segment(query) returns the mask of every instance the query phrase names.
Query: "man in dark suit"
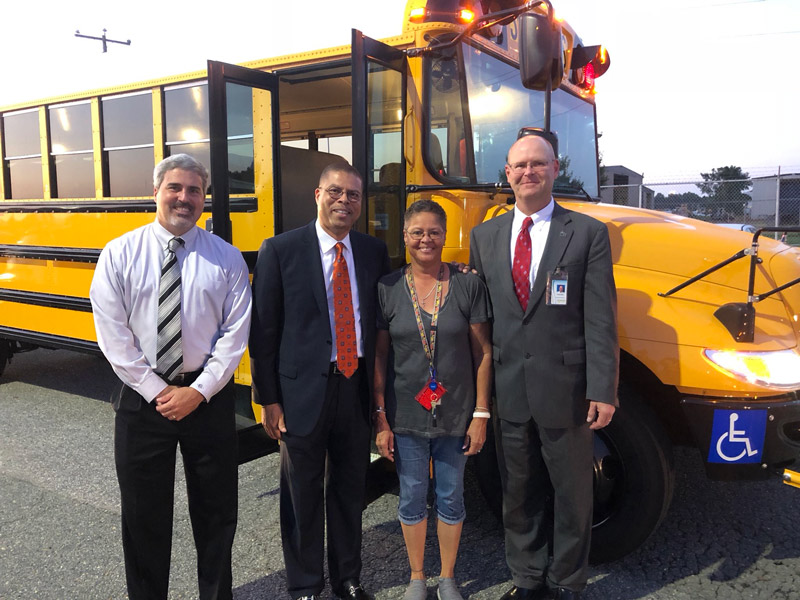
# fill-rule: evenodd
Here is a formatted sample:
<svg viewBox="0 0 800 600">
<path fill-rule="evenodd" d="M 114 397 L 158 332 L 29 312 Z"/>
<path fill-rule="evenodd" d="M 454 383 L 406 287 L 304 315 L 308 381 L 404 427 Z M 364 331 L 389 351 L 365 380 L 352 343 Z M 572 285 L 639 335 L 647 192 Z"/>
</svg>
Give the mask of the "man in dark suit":
<svg viewBox="0 0 800 600">
<path fill-rule="evenodd" d="M 374 362 L 377 280 L 390 270 L 387 248 L 379 239 L 351 230 L 361 212 L 362 180 L 357 170 L 345 163 L 334 163 L 323 170 L 316 191 L 317 219 L 310 224 L 266 240 L 260 249 L 253 279 L 253 318 L 250 340 L 255 401 L 263 406 L 262 422 L 269 436 L 281 440 L 281 528 L 288 587 L 291 598 L 316 599 L 323 589 L 323 532 L 327 515 L 328 561 L 331 586 L 339 598 L 362 600 L 368 598 L 359 582 L 361 566 L 361 529 L 370 438 L 370 390 Z"/>
<path fill-rule="evenodd" d="M 592 516 L 592 432 L 609 424 L 615 411 L 619 356 L 616 325 L 616 297 L 607 227 L 592 218 L 565 209 L 553 202 L 552 189 L 560 168 L 550 143 L 539 129 L 521 137 L 510 148 L 505 170 L 516 199 L 515 210 L 476 227 L 471 234 L 471 263 L 485 279 L 493 304 L 493 351 L 496 393 L 495 431 L 503 492 L 503 511 L 507 560 L 515 585 L 501 600 L 528 600 L 546 598 L 577 598 L 586 585 Z M 553 524 L 546 517 L 548 479 L 552 482 L 554 501 Z M 552 562 L 548 564 L 548 530 L 553 527 Z"/>
</svg>

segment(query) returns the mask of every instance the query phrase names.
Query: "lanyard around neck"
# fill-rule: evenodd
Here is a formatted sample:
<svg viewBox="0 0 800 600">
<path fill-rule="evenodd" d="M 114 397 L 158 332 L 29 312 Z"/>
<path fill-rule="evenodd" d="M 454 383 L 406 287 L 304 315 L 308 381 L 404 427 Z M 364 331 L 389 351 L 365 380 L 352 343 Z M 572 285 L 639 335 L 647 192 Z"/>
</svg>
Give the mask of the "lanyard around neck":
<svg viewBox="0 0 800 600">
<path fill-rule="evenodd" d="M 437 280 L 435 298 L 431 321 L 430 336 L 430 344 L 425 333 L 424 327 L 421 316 L 421 312 L 415 287 L 410 264 L 406 271 L 406 279 L 411 295 L 416 320 L 423 348 L 432 373 L 436 372 L 434 369 L 435 347 L 438 318 L 441 300 L 442 284 L 442 280 L 444 272 L 444 264 L 441 264 Z"/>
</svg>

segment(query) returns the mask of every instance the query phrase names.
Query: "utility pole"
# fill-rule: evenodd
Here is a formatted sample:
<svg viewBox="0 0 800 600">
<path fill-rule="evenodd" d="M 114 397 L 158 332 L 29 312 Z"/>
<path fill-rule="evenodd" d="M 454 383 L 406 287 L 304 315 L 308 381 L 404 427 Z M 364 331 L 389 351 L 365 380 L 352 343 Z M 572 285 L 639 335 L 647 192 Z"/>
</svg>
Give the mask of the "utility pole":
<svg viewBox="0 0 800 600">
<path fill-rule="evenodd" d="M 107 38 L 106 33 L 107 30 L 104 27 L 102 37 L 93 36 L 81 34 L 79 30 L 76 30 L 75 35 L 76 37 L 85 38 L 89 39 L 102 41 L 102 52 L 105 53 L 107 52 L 107 43 L 116 43 L 124 45 L 131 45 L 131 40 L 129 39 L 126 41 L 115 40 Z"/>
</svg>

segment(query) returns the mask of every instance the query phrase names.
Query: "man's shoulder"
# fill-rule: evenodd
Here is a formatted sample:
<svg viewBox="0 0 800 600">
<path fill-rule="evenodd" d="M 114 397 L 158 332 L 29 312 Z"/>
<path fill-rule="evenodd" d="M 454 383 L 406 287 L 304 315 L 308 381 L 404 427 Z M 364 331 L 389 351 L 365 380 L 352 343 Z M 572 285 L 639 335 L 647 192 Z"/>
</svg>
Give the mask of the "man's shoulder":
<svg viewBox="0 0 800 600">
<path fill-rule="evenodd" d="M 312 223 L 284 232 L 266 239 L 264 243 L 279 248 L 295 246 L 307 243 L 309 235 L 315 234 Z"/>
<path fill-rule="evenodd" d="M 505 226 L 509 226 L 513 220 L 513 211 L 509 211 L 501 215 L 496 216 L 477 225 L 472 230 L 473 236 L 478 240 L 490 238 L 496 234 L 498 230 Z"/>
<path fill-rule="evenodd" d="M 203 229 L 198 227 L 197 232 L 198 241 L 207 247 L 212 249 L 212 252 L 217 256 L 224 257 L 225 260 L 236 261 L 243 260 L 241 250 L 218 236 Z"/>
</svg>

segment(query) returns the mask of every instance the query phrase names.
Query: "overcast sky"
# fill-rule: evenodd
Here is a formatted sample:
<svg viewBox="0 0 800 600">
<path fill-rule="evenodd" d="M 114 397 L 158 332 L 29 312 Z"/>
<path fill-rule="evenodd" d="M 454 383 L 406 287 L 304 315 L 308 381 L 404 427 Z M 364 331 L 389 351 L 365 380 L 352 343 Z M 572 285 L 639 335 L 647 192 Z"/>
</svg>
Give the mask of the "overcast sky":
<svg viewBox="0 0 800 600">
<path fill-rule="evenodd" d="M 796 65 L 800 38 L 800 0 L 552 0 L 558 14 L 573 24 L 586 45 L 601 43 L 609 47 L 612 68 L 598 82 L 598 120 L 605 165 L 621 164 L 645 175 L 647 181 L 671 181 L 730 164 L 744 167 L 752 175 L 770 174 L 780 165 L 782 172 L 800 172 L 800 120 L 797 113 L 800 84 Z M 0 42 L 0 107 L 40 98 L 204 69 L 206 59 L 238 62 L 350 43 L 350 28 L 357 28 L 373 38 L 399 34 L 406 0 L 294 0 L 290 2 L 239 0 L 193 3 L 154 1 L 83 0 L 71 2 L 44 0 L 3 2 Z M 98 36 L 105 27 L 110 38 L 133 41 L 129 47 L 112 44 L 104 55 L 99 42 L 75 38 L 75 31 Z"/>
</svg>

